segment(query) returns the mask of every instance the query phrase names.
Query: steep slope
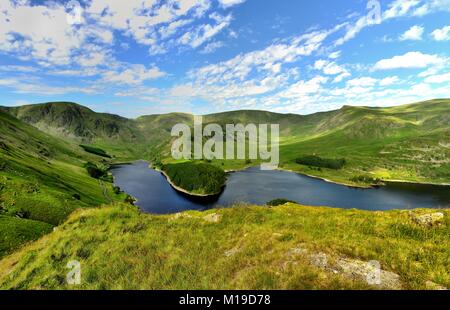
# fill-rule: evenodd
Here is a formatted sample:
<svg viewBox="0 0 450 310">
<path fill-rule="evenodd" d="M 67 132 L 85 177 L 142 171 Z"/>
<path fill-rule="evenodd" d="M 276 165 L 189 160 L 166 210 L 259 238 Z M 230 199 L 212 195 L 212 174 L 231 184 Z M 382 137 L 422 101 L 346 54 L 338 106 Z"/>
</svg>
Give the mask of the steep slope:
<svg viewBox="0 0 450 310">
<path fill-rule="evenodd" d="M 7 108 L 8 112 L 19 119 L 45 132 L 58 137 L 71 140 L 81 144 L 93 144 L 109 148 L 114 149 L 119 157 L 135 156 L 142 153 L 142 149 L 136 149 L 136 146 L 145 146 L 145 141 L 140 130 L 137 129 L 134 121 L 115 115 L 101 113 L 97 113 L 87 108 L 74 103 L 64 102 L 53 102 L 48 103 Z M 119 143 L 122 145 L 120 149 L 113 147 Z"/>
<path fill-rule="evenodd" d="M 188 212 L 176 215 L 158 216 L 143 214 L 130 207 L 119 205 L 89 210 L 78 211 L 56 231 L 10 256 L 0 261 L 0 289 L 340 289 L 424 289 L 440 286 L 450 287 L 450 239 L 450 213 L 446 210 L 440 226 L 422 227 L 411 220 L 414 215 L 399 211 L 377 212 L 307 207 L 294 204 L 288 204 L 274 208 L 246 206 L 200 212 Z M 74 260 L 79 261 L 81 269 L 81 285 L 70 285 L 66 283 L 67 263 Z M 381 281 L 379 285 L 367 282 L 368 276 L 373 274 L 368 261 L 378 260 L 381 268 Z M 414 210 L 417 215 L 432 211 Z"/>
<path fill-rule="evenodd" d="M 95 139 L 136 139 L 135 134 L 135 130 L 133 122 L 125 118 L 119 116 L 107 114 L 97 113 L 87 108 L 74 103 L 62 102 L 54 102 L 49 103 L 8 108 L 10 113 L 17 118 L 42 130 L 50 132 L 66 137 L 77 138 L 85 142 L 95 141 Z"/>
<path fill-rule="evenodd" d="M 105 197 L 104 192 L 110 193 L 113 198 L 111 185 L 105 185 L 104 191 L 97 180 L 89 177 L 83 165 L 88 161 L 100 161 L 99 157 L 86 153 L 77 145 L 44 133 L 33 127 L 22 122 L 10 115 L 0 111 L 0 215 L 2 224 L 0 226 L 0 257 L 21 243 L 30 239 L 34 239 L 47 232 L 55 225 L 61 224 L 75 208 L 94 206 L 111 201 Z"/>
</svg>

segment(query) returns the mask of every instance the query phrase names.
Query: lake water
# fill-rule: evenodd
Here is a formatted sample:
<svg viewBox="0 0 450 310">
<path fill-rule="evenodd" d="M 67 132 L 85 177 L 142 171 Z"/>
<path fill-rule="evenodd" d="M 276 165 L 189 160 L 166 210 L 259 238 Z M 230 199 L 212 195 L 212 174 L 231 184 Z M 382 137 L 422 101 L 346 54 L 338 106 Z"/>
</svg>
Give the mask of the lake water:
<svg viewBox="0 0 450 310">
<path fill-rule="evenodd" d="M 114 176 L 115 184 L 132 196 L 138 199 L 137 205 L 145 212 L 157 214 L 163 214 L 174 213 L 187 210 L 204 210 L 216 207 L 226 207 L 238 202 L 242 202 L 263 205 L 269 201 L 280 198 L 291 200 L 305 205 L 318 206 L 327 206 L 341 208 L 354 208 L 366 210 L 378 210 L 428 208 L 450 208 L 450 187 L 400 183 L 391 183 L 386 186 L 376 189 L 358 189 L 326 182 L 321 180 L 286 171 L 262 171 L 257 167 L 229 174 L 227 184 L 222 194 L 207 201 L 199 201 L 179 193 L 172 188 L 163 175 L 155 170 L 148 168 L 148 163 L 144 161 L 139 161 L 132 164 L 116 166 L 111 170 Z"/>
</svg>

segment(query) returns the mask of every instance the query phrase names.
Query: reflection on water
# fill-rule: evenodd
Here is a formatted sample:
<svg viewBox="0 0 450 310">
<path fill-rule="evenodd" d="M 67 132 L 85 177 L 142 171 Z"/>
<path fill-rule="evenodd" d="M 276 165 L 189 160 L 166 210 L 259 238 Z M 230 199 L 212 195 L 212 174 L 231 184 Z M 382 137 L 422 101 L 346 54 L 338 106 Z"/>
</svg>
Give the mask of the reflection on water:
<svg viewBox="0 0 450 310">
<path fill-rule="evenodd" d="M 138 199 L 137 205 L 145 212 L 159 214 L 174 213 L 187 210 L 203 210 L 217 206 L 229 206 L 237 202 L 243 202 L 262 205 L 273 199 L 283 198 L 296 201 L 302 204 L 314 206 L 327 206 L 341 208 L 354 208 L 368 210 L 379 210 L 425 208 L 443 208 L 450 207 L 450 187 L 401 183 L 392 183 L 378 189 L 358 189 L 326 182 L 321 180 L 285 171 L 262 171 L 258 168 L 252 168 L 242 171 L 233 173 L 228 176 L 227 185 L 222 194 L 207 201 L 197 201 L 179 193 L 173 189 L 159 172 L 148 168 L 148 163 L 144 161 L 139 161 L 132 164 L 116 166 L 112 170 L 116 185 L 129 194 Z"/>
</svg>

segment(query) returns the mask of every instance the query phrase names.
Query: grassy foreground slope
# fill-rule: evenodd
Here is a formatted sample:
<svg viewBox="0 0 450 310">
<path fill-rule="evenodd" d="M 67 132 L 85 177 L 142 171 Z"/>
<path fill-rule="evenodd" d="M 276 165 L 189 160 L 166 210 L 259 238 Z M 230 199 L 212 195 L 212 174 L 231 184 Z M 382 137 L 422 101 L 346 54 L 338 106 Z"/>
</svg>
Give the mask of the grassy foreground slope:
<svg viewBox="0 0 450 310">
<path fill-rule="evenodd" d="M 447 210 L 441 225 L 430 228 L 418 226 L 411 219 L 410 214 L 401 211 L 377 212 L 306 207 L 290 203 L 274 208 L 246 206 L 202 212 L 188 212 L 174 215 L 160 216 L 141 214 L 133 207 L 122 205 L 76 211 L 67 221 L 54 232 L 0 261 L 0 289 L 361 289 L 372 288 L 417 289 L 430 288 L 431 281 L 436 285 L 450 286 L 450 214 Z M 381 265 L 381 287 L 367 284 L 364 267 L 370 260 L 377 260 Z M 81 263 L 81 286 L 66 285 L 67 263 L 74 259 Z"/>
<path fill-rule="evenodd" d="M 280 148 L 281 168 L 329 179 L 340 183 L 356 185 L 365 185 L 373 179 L 449 184 L 450 180 L 450 99 L 442 99 L 388 108 L 346 107 L 338 110 L 308 115 L 282 114 L 260 111 L 238 111 L 207 115 L 203 117 L 203 124 L 217 123 L 221 125 L 241 123 L 270 124 L 280 124 L 281 143 Z M 51 134 L 100 147 L 117 160 L 149 159 L 168 163 L 173 162 L 170 155 L 171 129 L 175 124 L 184 123 L 192 126 L 193 115 L 174 113 L 163 115 L 142 116 L 135 120 L 131 120 L 108 114 L 96 113 L 84 107 L 70 103 L 48 103 L 12 108 L 3 108 L 18 118 Z M 309 156 L 316 156 L 329 159 L 346 159 L 346 164 L 341 170 L 330 169 L 298 164 L 296 159 Z M 258 164 L 260 161 L 234 160 L 215 160 L 211 163 L 226 170 L 234 170 Z"/>
<path fill-rule="evenodd" d="M 33 127 L 22 122 L 10 115 L 0 111 L 0 257 L 10 252 L 25 242 L 35 239 L 51 231 L 53 227 L 63 222 L 75 209 L 96 206 L 110 202 L 114 195 L 110 184 L 103 184 L 103 188 L 96 179 L 90 178 L 83 166 L 86 161 L 96 161 L 100 158 L 85 152 L 77 145 L 44 133 Z"/>
</svg>

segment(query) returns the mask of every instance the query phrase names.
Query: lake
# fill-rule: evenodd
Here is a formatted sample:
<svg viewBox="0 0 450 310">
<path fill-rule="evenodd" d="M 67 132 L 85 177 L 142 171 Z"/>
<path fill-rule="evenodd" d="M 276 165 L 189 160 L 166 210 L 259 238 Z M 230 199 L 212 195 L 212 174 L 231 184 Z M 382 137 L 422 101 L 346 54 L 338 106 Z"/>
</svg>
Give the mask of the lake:
<svg viewBox="0 0 450 310">
<path fill-rule="evenodd" d="M 138 161 L 132 164 L 114 166 L 111 171 L 117 186 L 138 200 L 136 204 L 145 212 L 156 214 L 167 214 L 190 210 L 204 210 L 216 207 L 226 207 L 238 202 L 242 202 L 261 205 L 275 199 L 282 198 L 295 201 L 301 204 L 315 206 L 326 206 L 340 208 L 355 208 L 365 210 L 380 210 L 426 208 L 450 208 L 450 188 L 445 186 L 439 186 L 403 183 L 389 183 L 385 186 L 375 189 L 359 189 L 331 183 L 318 179 L 286 171 L 262 171 L 257 167 L 229 174 L 226 186 L 222 194 L 207 201 L 200 201 L 182 194 L 173 189 L 161 173 L 149 168 L 146 161 Z"/>
</svg>

